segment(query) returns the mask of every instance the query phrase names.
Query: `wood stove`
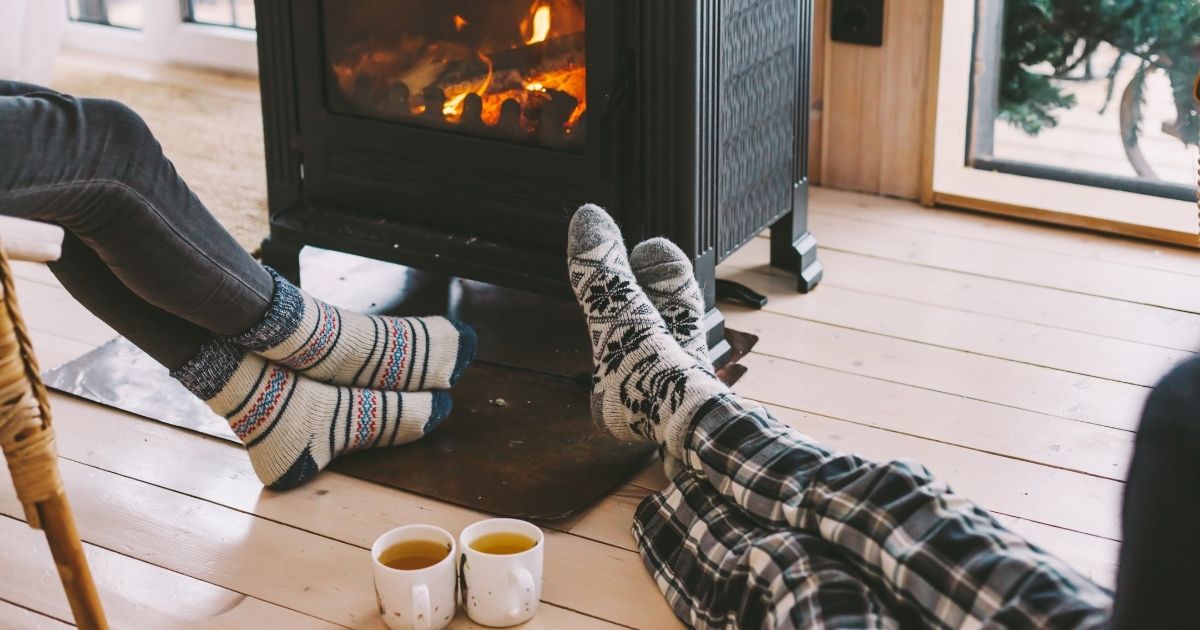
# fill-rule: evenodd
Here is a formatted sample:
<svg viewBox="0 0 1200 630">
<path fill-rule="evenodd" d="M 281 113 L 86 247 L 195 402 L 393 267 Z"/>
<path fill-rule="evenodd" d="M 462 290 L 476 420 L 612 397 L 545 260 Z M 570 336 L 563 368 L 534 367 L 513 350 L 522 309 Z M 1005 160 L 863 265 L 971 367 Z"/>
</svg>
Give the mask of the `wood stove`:
<svg viewBox="0 0 1200 630">
<path fill-rule="evenodd" d="M 604 206 L 619 221 L 629 243 L 660 234 L 676 241 L 692 258 L 706 295 L 710 345 L 719 358 L 725 354 L 723 319 L 715 307 L 715 265 L 770 225 L 772 264 L 797 273 L 799 290 L 811 290 L 822 276 L 813 237 L 807 232 L 807 114 L 812 0 L 257 0 L 271 234 L 263 245 L 263 259 L 286 275 L 298 276 L 298 251 L 308 244 L 520 289 L 568 296 L 564 256 L 566 227 L 573 209 L 588 201 Z"/>
</svg>

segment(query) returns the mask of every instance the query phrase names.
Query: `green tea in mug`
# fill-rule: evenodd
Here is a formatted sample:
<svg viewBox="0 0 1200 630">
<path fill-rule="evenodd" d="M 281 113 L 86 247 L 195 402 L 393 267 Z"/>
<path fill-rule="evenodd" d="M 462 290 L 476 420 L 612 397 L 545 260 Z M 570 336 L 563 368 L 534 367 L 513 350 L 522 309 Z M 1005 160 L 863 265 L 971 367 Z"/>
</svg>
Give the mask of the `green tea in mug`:
<svg viewBox="0 0 1200 630">
<path fill-rule="evenodd" d="M 417 570 L 427 568 L 435 565 L 449 555 L 450 547 L 445 543 L 426 540 L 408 540 L 394 544 L 383 551 L 379 556 L 379 562 L 392 569 L 409 570 Z"/>
</svg>

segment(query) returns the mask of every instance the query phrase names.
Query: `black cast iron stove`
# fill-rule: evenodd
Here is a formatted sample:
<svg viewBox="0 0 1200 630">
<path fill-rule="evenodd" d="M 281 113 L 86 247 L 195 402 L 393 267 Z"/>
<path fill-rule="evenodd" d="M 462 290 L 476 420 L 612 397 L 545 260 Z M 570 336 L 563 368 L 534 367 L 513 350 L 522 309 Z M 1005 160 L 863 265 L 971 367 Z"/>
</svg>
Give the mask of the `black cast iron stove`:
<svg viewBox="0 0 1200 630">
<path fill-rule="evenodd" d="M 602 205 L 619 221 L 629 244 L 658 234 L 673 239 L 691 256 L 706 294 L 710 345 L 719 359 L 728 353 L 722 317 L 715 307 L 715 266 L 766 227 L 771 227 L 771 264 L 796 272 L 800 291 L 812 289 L 822 276 L 814 240 L 807 230 L 807 109 L 810 68 L 811 0 L 257 0 L 258 36 L 269 187 L 270 235 L 263 245 L 264 260 L 289 276 L 298 276 L 298 250 L 312 245 L 505 286 L 556 295 L 569 295 L 564 256 L 566 227 L 573 209 L 586 201 Z"/>
</svg>

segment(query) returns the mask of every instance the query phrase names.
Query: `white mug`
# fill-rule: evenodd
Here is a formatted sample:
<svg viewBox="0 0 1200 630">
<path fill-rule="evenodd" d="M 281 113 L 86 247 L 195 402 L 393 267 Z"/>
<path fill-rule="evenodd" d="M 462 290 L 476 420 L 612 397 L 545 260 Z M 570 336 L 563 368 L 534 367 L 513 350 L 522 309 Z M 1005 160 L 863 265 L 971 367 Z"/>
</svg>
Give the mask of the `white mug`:
<svg viewBox="0 0 1200 630">
<path fill-rule="evenodd" d="M 482 625 L 500 627 L 516 625 L 531 619 L 538 610 L 542 589 L 544 538 L 542 531 L 531 523 L 514 519 L 489 519 L 467 526 L 460 535 L 461 550 L 460 579 L 462 602 L 470 619 Z M 483 536 L 502 532 L 519 534 L 533 540 L 535 546 L 520 553 L 499 555 L 479 551 L 471 546 Z"/>
<path fill-rule="evenodd" d="M 456 612 L 456 567 L 457 557 L 455 538 L 444 529 L 427 525 L 409 525 L 390 530 L 376 540 L 371 550 L 377 601 L 386 626 L 392 630 L 439 630 L 449 624 Z M 433 565 L 422 569 L 406 570 L 388 567 L 380 561 L 381 554 L 394 545 L 411 539 L 446 543 L 448 552 L 445 558 Z"/>
</svg>

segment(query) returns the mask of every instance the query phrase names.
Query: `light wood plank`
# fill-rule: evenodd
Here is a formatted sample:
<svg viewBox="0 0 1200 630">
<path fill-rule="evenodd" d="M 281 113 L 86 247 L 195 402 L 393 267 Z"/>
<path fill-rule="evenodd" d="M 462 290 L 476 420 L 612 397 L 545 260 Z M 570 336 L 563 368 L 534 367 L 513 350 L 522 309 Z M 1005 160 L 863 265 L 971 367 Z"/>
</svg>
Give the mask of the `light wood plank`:
<svg viewBox="0 0 1200 630">
<path fill-rule="evenodd" d="M 930 466 L 943 480 L 992 510 L 1110 539 L 1120 539 L 1118 511 L 1123 483 L 1052 466 L 1034 464 L 996 453 L 1001 449 L 966 451 L 956 445 L 929 439 L 911 443 L 915 451 L 902 455 Z M 756 382 L 739 383 L 737 393 L 792 411 L 780 414 L 781 420 L 818 416 L 852 420 L 836 426 L 838 430 L 812 436 L 831 448 L 880 460 L 876 447 L 860 436 L 862 426 L 890 429 L 889 443 L 919 439 L 914 434 L 893 427 L 907 428 L 923 418 L 932 423 L 960 423 L 969 428 L 978 418 L 962 415 L 953 402 L 908 391 L 919 400 L 877 398 L 873 390 L 843 388 L 826 396 L 838 405 L 837 414 L 827 414 L 821 402 L 833 386 L 821 381 L 818 369 L 782 359 L 751 355 L 744 360 L 751 371 L 765 375 Z M 1096 465 L 1123 468 L 1122 462 L 1103 460 Z M 1012 441 L 1036 439 L 1032 434 L 1014 434 Z M 923 409 L 924 413 L 905 417 Z"/>
<path fill-rule="evenodd" d="M 13 272 L 15 278 L 18 278 L 52 286 L 62 287 L 61 285 L 45 263 L 38 263 L 22 261 L 14 261 L 10 260 L 10 267 Z"/>
<path fill-rule="evenodd" d="M 1200 313 L 1200 295 L 1195 278 L 1187 275 L 1099 260 L 1085 259 L 1061 253 L 1031 250 L 1011 245 L 977 240 L 888 225 L 882 225 L 824 214 L 813 213 L 809 226 L 824 247 L 943 269 L 950 269 L 988 277 L 1012 280 L 1034 285 L 1196 313 Z"/>
<path fill-rule="evenodd" d="M 371 575 L 369 550 L 263 519 L 61 458 L 60 468 L 76 509 L 76 518 L 85 541 L 187 575 L 333 623 L 353 627 L 384 627 L 377 611 Z M 606 627 L 603 621 L 547 606 L 551 612 L 530 627 L 562 627 L 548 624 L 553 616 L 564 615 L 573 627 Z M 22 509 L 11 496 L 11 481 L 5 478 L 5 493 L 0 496 L 0 512 L 17 519 Z M 548 540 L 548 553 L 556 553 Z"/>
<path fill-rule="evenodd" d="M 913 265 L 838 250 L 822 250 L 820 256 L 829 274 L 821 286 L 832 286 L 988 315 L 1106 337 L 1190 352 L 1200 348 L 1200 316 L 1179 311 L 1028 285 L 1023 283 Z M 761 263 L 767 254 L 766 244 L 757 241 L 722 265 L 765 272 L 770 269 Z M 773 274 L 782 276 L 784 271 L 771 269 Z"/>
<path fill-rule="evenodd" d="M 810 210 L 816 214 L 823 214 L 1015 246 L 1025 249 L 1063 254 L 1078 258 L 1093 259 L 1195 276 L 1200 276 L 1200 256 L 1192 249 L 1076 230 L 1037 225 L 976 213 L 952 209 L 934 208 L 916 209 L 911 203 L 900 200 L 860 195 L 819 187 L 810 189 Z"/>
<path fill-rule="evenodd" d="M 754 311 L 737 306 L 724 308 L 728 326 L 776 341 L 756 349 L 763 354 L 870 377 L 1050 415 L 1112 427 L 1135 427 L 1148 388 L 951 349 L 800 319 L 771 312 Z M 1048 420 L 1053 424 L 1060 424 L 1067 430 L 1074 430 L 1073 423 Z"/>
<path fill-rule="evenodd" d="M 1102 337 L 944 307 L 844 289 L 831 282 L 808 295 L 795 294 L 795 279 L 731 267 L 717 270 L 719 277 L 736 281 L 772 297 L 765 310 L 800 318 L 888 336 L 1137 385 L 1151 386 L 1177 363 L 1190 357 L 1192 353 Z"/>
<path fill-rule="evenodd" d="M 1116 546 L 1112 543 L 1119 538 L 1119 507 L 1123 484 L 989 454 L 969 452 L 957 447 L 901 434 L 877 431 L 859 425 L 775 405 L 768 406 L 779 420 L 796 428 L 832 450 L 852 453 L 879 462 L 903 459 L 922 463 L 960 495 L 971 499 L 984 508 L 1007 518 L 1006 522 L 1030 521 L 1042 526 L 1021 525 L 1017 531 L 1030 537 L 1056 555 L 1074 558 L 1090 558 L 1084 569 L 1103 583 L 1111 583 L 1111 569 L 1116 565 Z M 1055 531 L 1042 529 L 1048 525 Z"/>
<path fill-rule="evenodd" d="M 1065 377 L 1072 388 L 1090 388 L 1094 386 L 1105 391 L 1095 398 L 1088 397 L 1086 392 L 1060 392 L 1060 401 L 1075 400 L 1057 409 L 1056 415 L 1075 420 L 1084 420 L 1129 431 L 1135 431 L 1147 389 L 1099 380 L 1076 374 L 1075 378 Z M 948 330 L 935 318 L 918 319 L 918 314 L 907 310 L 905 303 L 883 304 L 875 300 L 856 300 L 857 295 L 845 294 L 835 298 L 846 298 L 839 307 L 856 306 L 856 322 L 847 323 L 855 330 L 868 330 L 885 335 L 906 338 L 905 332 L 914 332 L 913 336 L 925 336 L 921 330 Z M 1002 385 L 969 384 L 971 391 L 990 391 L 989 397 L 994 397 Z M 771 354 L 786 354 L 772 349 L 792 342 L 781 341 L 761 348 L 760 352 Z M 817 300 L 806 302 L 802 300 L 797 303 L 805 307 L 797 316 L 804 317 L 809 307 L 821 304 Z M 937 366 L 922 367 L 912 366 L 914 373 L 913 380 L 919 380 L 918 370 L 936 370 Z M 823 300 L 833 299 L 836 289 L 828 286 L 829 293 L 823 296 Z M 804 347 L 793 347 L 791 353 L 804 353 Z M 854 366 L 851 360 L 853 370 L 866 370 L 867 366 Z M 996 340 L 997 347 L 1005 340 L 1002 336 Z M 972 352 L 980 352 L 978 347 L 967 347 Z M 839 358 L 832 358 L 827 362 L 838 362 Z M 984 373 L 981 378 L 995 378 Z M 982 333 L 985 329 L 969 331 Z M 915 340 L 929 342 L 928 338 Z M 991 364 L 998 367 L 1005 364 Z"/>
<path fill-rule="evenodd" d="M 4 601 L 0 599 L 0 629 L 23 630 L 65 630 L 74 626 L 44 614 L 26 609 Z"/>
<path fill-rule="evenodd" d="M 1086 577 L 1101 586 L 1111 589 L 1115 589 L 1120 546 L 1118 541 L 1101 538 L 1028 520 L 1002 515 L 996 515 L 999 522 L 1041 548 L 1059 557 Z"/>
<path fill-rule="evenodd" d="M 742 361 L 749 369 L 760 371 L 751 378 L 749 374 L 735 387 L 738 393 L 753 399 L 798 410 L 978 451 L 1084 473 L 1112 481 L 1123 481 L 1132 449 L 1132 434 L 1101 427 L 1068 421 L 1055 421 L 1050 417 L 908 386 L 857 377 L 787 360 L 753 354 Z"/>
<path fill-rule="evenodd" d="M 280 607 L 246 595 L 87 543 L 85 551 L 110 624 L 116 628 L 170 628 L 193 627 L 232 628 L 262 627 L 295 628 L 331 628 L 336 626 L 292 610 Z M 70 609 L 55 570 L 55 566 L 42 533 L 13 518 L 0 516 L 0 536 L 3 540 L 5 562 L 0 563 L 0 598 L 58 619 L 72 620 Z M 6 492 L 0 499 L 6 508 L 11 504 L 10 481 L 5 471 L 2 482 Z"/>
<path fill-rule="evenodd" d="M 284 523 L 366 550 L 378 535 L 400 524 L 423 522 L 439 525 L 454 533 L 488 515 L 331 472 L 324 473 L 301 488 L 286 493 L 263 490 L 241 448 L 223 441 L 193 434 L 65 396 L 53 396 L 60 456 L 231 508 L 239 519 L 253 514 L 273 522 Z M 621 527 L 603 531 L 593 528 L 586 533 L 598 540 L 620 542 L 623 549 L 548 529 L 544 601 L 631 626 L 667 627 L 675 619 L 634 551 L 629 532 L 630 520 Z"/>
<path fill-rule="evenodd" d="M 50 332 L 81 342 L 97 345 L 116 336 L 116 332 L 98 318 L 90 313 L 69 294 L 65 289 L 23 279 L 19 279 L 15 284 L 17 294 L 27 326 L 32 329 Z"/>
</svg>

